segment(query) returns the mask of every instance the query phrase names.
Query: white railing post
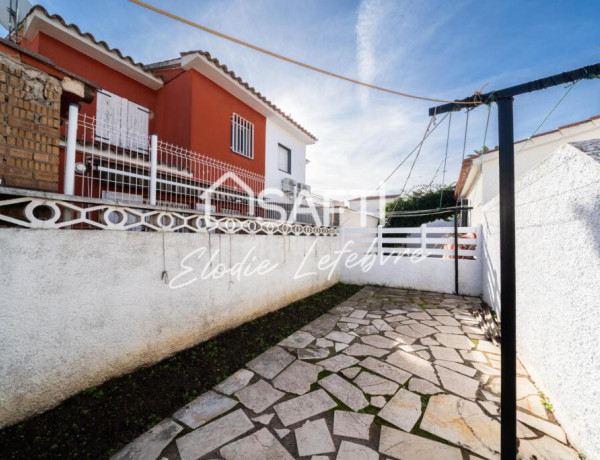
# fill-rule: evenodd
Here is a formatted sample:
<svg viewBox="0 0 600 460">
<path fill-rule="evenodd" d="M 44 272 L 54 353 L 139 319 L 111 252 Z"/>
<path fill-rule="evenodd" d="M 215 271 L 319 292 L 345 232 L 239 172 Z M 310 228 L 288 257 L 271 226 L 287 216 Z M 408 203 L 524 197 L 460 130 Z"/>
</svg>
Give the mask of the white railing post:
<svg viewBox="0 0 600 460">
<path fill-rule="evenodd" d="M 483 238 L 483 228 L 482 224 L 479 224 L 476 228 L 475 226 L 476 232 L 476 256 L 475 254 L 476 259 L 480 259 L 482 258 L 483 250 L 482 246 Z"/>
<path fill-rule="evenodd" d="M 382 259 L 383 251 L 382 231 L 382 225 L 378 225 L 377 230 L 377 253 L 379 256 L 380 260 Z"/>
<path fill-rule="evenodd" d="M 324 205 L 322 209 L 323 209 L 323 219 L 322 226 L 329 226 L 330 218 L 330 213 L 331 207 L 328 205 Z"/>
<path fill-rule="evenodd" d="M 293 223 L 297 222 L 297 206 L 299 206 L 298 199 L 298 191 L 297 184 L 294 184 L 293 189 L 293 201 L 292 208 L 290 212 L 290 216 L 288 216 L 289 221 Z"/>
<path fill-rule="evenodd" d="M 421 227 L 421 257 L 426 257 L 426 250 L 427 246 L 426 245 L 427 229 L 426 224 L 422 224 Z"/>
<path fill-rule="evenodd" d="M 157 204 L 156 196 L 157 188 L 157 164 L 158 160 L 157 143 L 158 139 L 156 133 L 151 136 L 150 163 L 150 181 L 149 200 L 149 204 L 153 205 Z"/>
<path fill-rule="evenodd" d="M 66 149 L 64 175 L 64 194 L 69 195 L 74 195 L 75 193 L 74 187 L 76 151 L 77 133 L 79 108 L 78 104 L 72 103 L 69 105 L 68 118 L 68 123 Z"/>
</svg>

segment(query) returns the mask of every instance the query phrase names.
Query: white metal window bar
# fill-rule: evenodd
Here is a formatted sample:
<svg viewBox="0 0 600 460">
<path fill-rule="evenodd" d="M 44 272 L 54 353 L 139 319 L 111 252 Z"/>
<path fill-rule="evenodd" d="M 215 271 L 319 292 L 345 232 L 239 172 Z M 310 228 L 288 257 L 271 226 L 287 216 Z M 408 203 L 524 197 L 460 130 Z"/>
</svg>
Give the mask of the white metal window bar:
<svg viewBox="0 0 600 460">
<path fill-rule="evenodd" d="M 243 118 L 234 112 L 231 118 L 231 150 L 236 153 L 251 159 L 254 159 L 254 124 Z"/>
</svg>

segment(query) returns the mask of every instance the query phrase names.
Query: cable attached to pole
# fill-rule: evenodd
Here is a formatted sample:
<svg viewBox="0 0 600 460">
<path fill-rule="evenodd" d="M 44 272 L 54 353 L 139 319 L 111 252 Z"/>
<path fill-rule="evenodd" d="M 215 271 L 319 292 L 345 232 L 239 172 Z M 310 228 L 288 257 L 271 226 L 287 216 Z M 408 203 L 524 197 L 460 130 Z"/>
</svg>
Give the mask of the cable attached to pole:
<svg viewBox="0 0 600 460">
<path fill-rule="evenodd" d="M 466 112 L 466 121 L 465 128 L 464 139 L 462 155 L 461 163 L 461 165 L 463 160 L 464 162 L 465 152 L 466 150 L 467 136 L 469 121 L 469 115 L 471 110 L 468 109 Z"/>
<path fill-rule="evenodd" d="M 440 122 L 434 125 L 433 129 L 429 130 L 432 124 L 435 123 L 435 117 L 431 117 L 428 125 L 426 129 L 424 137 L 396 167 L 376 188 L 373 193 L 376 193 L 396 172 L 412 155 L 418 149 L 420 149 L 424 142 L 435 130 L 445 119 L 448 115 L 447 113 L 440 121 Z"/>
<path fill-rule="evenodd" d="M 488 131 L 489 124 L 491 111 L 491 103 L 488 103 L 487 105 L 488 109 L 486 125 L 484 133 L 484 137 L 483 140 L 482 149 L 485 149 L 486 147 L 486 143 Z"/>
<path fill-rule="evenodd" d="M 450 112 L 447 134 L 446 146 L 445 150 L 444 165 L 443 170 L 442 187 L 440 191 L 440 199 L 439 208 L 442 208 L 443 196 L 443 189 L 445 185 L 445 176 L 446 172 L 447 160 L 449 145 L 450 130 L 451 126 L 452 112 Z"/>
<path fill-rule="evenodd" d="M 532 139 L 537 133 L 548 119 L 551 115 L 562 102 L 568 95 L 578 82 L 577 80 L 570 85 L 566 91 L 544 118 L 538 126 L 522 145 L 517 153 L 520 153 L 524 148 Z"/>
<path fill-rule="evenodd" d="M 411 175 L 414 168 L 416 162 L 420 154 L 424 142 L 427 138 L 435 129 L 439 124 L 435 125 L 433 129 L 429 130 L 435 121 L 435 114 L 431 117 L 422 140 L 418 145 L 418 150 L 410 169 L 402 189 L 391 213 L 393 213 L 401 199 Z M 414 152 L 414 148 L 413 151 L 404 159 L 402 163 Z M 386 218 L 385 225 L 387 225 L 389 221 L 389 218 Z M 442 120 L 446 118 L 446 115 Z"/>
</svg>

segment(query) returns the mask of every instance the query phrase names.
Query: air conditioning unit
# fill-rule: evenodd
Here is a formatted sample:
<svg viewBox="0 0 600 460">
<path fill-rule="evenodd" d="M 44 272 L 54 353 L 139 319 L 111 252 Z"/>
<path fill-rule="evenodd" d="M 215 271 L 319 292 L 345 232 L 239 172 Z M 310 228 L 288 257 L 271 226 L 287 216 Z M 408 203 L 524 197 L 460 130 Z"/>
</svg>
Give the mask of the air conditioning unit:
<svg viewBox="0 0 600 460">
<path fill-rule="evenodd" d="M 294 179 L 289 178 L 285 178 L 283 179 L 282 180 L 282 189 L 284 192 L 293 193 L 295 188 L 296 182 Z"/>
<path fill-rule="evenodd" d="M 311 187 L 308 185 L 304 183 L 298 183 L 298 190 L 301 190 L 306 191 L 310 193 L 311 191 Z"/>
</svg>

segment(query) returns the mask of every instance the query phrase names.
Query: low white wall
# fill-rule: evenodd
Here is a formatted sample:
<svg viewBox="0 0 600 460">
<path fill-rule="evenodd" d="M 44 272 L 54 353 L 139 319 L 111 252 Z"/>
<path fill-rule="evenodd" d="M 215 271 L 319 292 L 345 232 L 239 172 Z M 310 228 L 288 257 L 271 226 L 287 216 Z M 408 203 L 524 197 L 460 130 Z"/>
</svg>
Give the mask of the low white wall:
<svg viewBox="0 0 600 460">
<path fill-rule="evenodd" d="M 455 286 L 455 268 L 454 259 L 406 257 L 383 256 L 383 260 L 376 256 L 371 256 L 359 265 L 354 261 L 349 260 L 349 254 L 340 265 L 340 280 L 345 283 L 378 285 L 419 290 L 449 293 L 453 293 Z M 481 296 L 481 266 L 479 260 L 467 260 L 459 259 L 459 294 Z M 373 262 L 371 267 L 368 260 Z"/>
<path fill-rule="evenodd" d="M 538 385 L 550 398 L 555 408 L 555 415 L 562 424 L 572 443 L 591 460 L 600 460 L 600 412 L 596 404 L 600 399 L 600 349 L 598 345 L 600 320 L 600 140 L 562 147 L 519 179 L 516 184 L 516 268 L 517 290 L 517 344 L 520 357 Z M 483 208 L 483 298 L 498 311 L 500 300 L 499 273 L 500 265 L 498 199 Z"/>
<path fill-rule="evenodd" d="M 210 259 L 208 252 L 199 259 L 194 255 L 186 262 L 196 272 L 176 280 L 182 259 L 194 250 L 210 247 L 213 268 L 222 263 L 226 268 L 238 263 L 254 248 L 255 266 L 266 259 L 277 268 L 264 275 L 237 278 L 229 273 L 219 279 L 201 280 L 179 289 L 171 289 L 161 278 L 163 267 L 163 235 L 159 233 L 107 231 L 36 230 L 0 228 L 0 280 L 1 292 L 0 321 L 0 426 L 10 424 L 53 406 L 73 394 L 143 365 L 159 361 L 167 356 L 205 340 L 223 331 L 326 288 L 338 281 L 337 270 L 329 281 L 327 272 L 315 270 L 317 262 L 337 249 L 338 237 L 217 235 L 201 235 L 164 233 L 166 268 L 173 284 L 180 284 L 197 276 Z M 316 275 L 293 278 L 301 265 L 301 274 L 317 271 Z"/>
</svg>

